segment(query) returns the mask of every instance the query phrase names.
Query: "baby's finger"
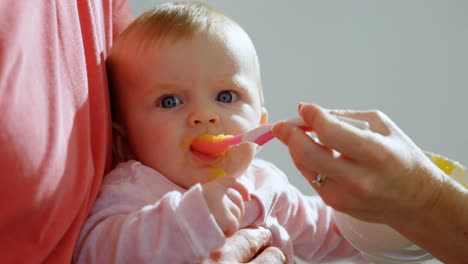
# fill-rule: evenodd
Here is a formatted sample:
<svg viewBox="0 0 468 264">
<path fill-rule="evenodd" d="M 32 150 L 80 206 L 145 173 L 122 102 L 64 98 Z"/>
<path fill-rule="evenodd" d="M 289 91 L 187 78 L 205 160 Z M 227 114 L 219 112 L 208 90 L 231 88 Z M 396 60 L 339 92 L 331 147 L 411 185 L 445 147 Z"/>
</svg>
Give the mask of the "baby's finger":
<svg viewBox="0 0 468 264">
<path fill-rule="evenodd" d="M 244 202 L 245 201 L 249 201 L 250 199 L 250 194 L 248 189 L 246 186 L 236 179 L 231 177 L 224 177 L 220 179 L 220 183 L 224 185 L 227 188 L 232 188 L 236 190 L 241 196 Z"/>
<path fill-rule="evenodd" d="M 230 187 L 227 191 L 227 196 L 233 205 L 230 209 L 231 213 L 236 217 L 236 219 L 240 220 L 242 216 L 243 216 L 245 211 L 245 207 L 243 198 L 240 193 L 236 190 Z"/>
</svg>

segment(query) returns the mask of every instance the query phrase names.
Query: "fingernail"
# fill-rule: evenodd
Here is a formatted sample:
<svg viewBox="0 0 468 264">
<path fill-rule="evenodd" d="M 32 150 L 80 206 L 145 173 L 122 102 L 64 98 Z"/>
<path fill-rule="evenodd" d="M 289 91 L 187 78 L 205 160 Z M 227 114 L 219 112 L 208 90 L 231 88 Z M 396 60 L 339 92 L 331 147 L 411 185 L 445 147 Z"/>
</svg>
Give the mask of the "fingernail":
<svg viewBox="0 0 468 264">
<path fill-rule="evenodd" d="M 217 251 L 212 251 L 210 254 L 210 259 L 215 260 L 213 261 L 218 261 L 221 257 L 221 252 L 216 250 Z"/>
<path fill-rule="evenodd" d="M 298 106 L 298 112 L 300 112 L 305 103 L 304 102 L 300 102 Z"/>
</svg>

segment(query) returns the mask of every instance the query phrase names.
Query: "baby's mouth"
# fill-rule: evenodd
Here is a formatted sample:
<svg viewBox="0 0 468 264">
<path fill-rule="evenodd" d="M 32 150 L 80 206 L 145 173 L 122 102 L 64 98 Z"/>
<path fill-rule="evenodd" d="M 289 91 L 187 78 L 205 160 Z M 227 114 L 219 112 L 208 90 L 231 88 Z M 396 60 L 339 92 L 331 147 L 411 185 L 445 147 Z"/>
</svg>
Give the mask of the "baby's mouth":
<svg viewBox="0 0 468 264">
<path fill-rule="evenodd" d="M 232 137 L 232 135 L 218 134 L 214 134 L 206 133 L 193 138 L 190 142 L 189 148 L 191 153 L 198 159 L 204 162 L 207 162 L 211 164 L 215 163 L 224 158 L 225 154 L 226 156 L 227 148 L 223 145 L 226 145 L 222 142 L 228 138 Z"/>
<path fill-rule="evenodd" d="M 220 155 L 216 155 L 208 154 L 201 152 L 193 148 L 190 148 L 190 151 L 194 154 L 198 156 L 199 156 L 211 159 L 216 159 L 220 157 Z"/>
<path fill-rule="evenodd" d="M 231 135 L 220 134 L 216 135 L 212 134 L 203 134 L 192 140 L 190 146 L 191 150 L 200 153 L 214 157 L 219 157 L 224 155 L 229 147 L 229 140 L 234 137 Z"/>
<path fill-rule="evenodd" d="M 196 150 L 190 147 L 190 152 L 198 159 L 204 162 L 210 163 L 214 163 L 220 161 L 218 160 L 222 159 L 223 154 L 219 154 L 215 155 L 211 154 L 207 154 Z"/>
</svg>

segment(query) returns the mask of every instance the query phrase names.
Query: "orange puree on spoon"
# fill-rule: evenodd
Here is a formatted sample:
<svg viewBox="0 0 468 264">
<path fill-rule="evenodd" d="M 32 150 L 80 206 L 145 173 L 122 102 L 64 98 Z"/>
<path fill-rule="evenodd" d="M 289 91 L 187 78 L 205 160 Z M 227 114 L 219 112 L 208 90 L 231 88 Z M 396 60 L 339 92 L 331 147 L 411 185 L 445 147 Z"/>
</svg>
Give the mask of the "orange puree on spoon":
<svg viewBox="0 0 468 264">
<path fill-rule="evenodd" d="M 234 137 L 231 135 L 227 135 L 221 134 L 217 135 L 205 134 L 200 136 L 193 141 L 191 145 L 191 148 L 197 151 L 214 156 L 222 156 L 228 147 L 229 146 L 222 144 L 218 144 L 229 138 Z"/>
</svg>

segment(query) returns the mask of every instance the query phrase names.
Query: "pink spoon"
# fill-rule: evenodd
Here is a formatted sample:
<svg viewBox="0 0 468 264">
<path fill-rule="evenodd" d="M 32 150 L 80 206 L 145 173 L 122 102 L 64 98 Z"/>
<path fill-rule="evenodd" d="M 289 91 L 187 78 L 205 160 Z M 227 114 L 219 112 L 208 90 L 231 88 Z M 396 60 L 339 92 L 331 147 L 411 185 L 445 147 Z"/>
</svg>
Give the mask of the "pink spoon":
<svg viewBox="0 0 468 264">
<path fill-rule="evenodd" d="M 271 124 L 265 124 L 239 135 L 233 136 L 223 136 L 225 135 L 216 136 L 200 137 L 194 140 L 191 145 L 191 149 L 201 153 L 216 156 L 221 155 L 229 148 L 247 142 L 251 142 L 261 146 L 270 141 L 274 136 L 271 129 L 273 125 Z M 370 125 L 366 122 L 345 117 L 339 116 L 335 116 L 340 120 L 362 129 L 368 129 Z M 293 118 L 286 121 L 295 124 L 305 131 L 313 131 L 310 127 L 307 126 L 301 118 Z"/>
</svg>

